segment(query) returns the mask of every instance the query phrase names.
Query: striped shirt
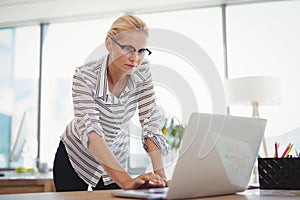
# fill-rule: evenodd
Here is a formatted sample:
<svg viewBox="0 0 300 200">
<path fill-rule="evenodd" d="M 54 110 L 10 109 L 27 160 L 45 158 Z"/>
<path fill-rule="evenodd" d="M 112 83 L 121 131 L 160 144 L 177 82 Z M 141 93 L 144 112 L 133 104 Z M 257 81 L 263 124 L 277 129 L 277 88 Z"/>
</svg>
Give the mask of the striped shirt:
<svg viewBox="0 0 300 200">
<path fill-rule="evenodd" d="M 66 129 L 61 138 L 66 147 L 67 152 L 71 163 L 78 175 L 88 184 L 95 187 L 102 176 L 105 186 L 114 182 L 94 156 L 88 151 L 88 135 L 92 130 L 102 137 L 111 151 L 122 166 L 127 170 L 127 163 L 129 155 L 129 123 L 138 107 L 139 113 L 139 118 L 142 128 L 142 140 L 144 149 L 148 151 L 146 142 L 146 138 L 151 139 L 165 155 L 168 149 L 165 139 L 161 131 L 161 116 L 156 106 L 152 80 L 148 61 L 144 62 L 132 73 L 124 90 L 118 99 L 109 90 L 108 86 L 107 71 L 108 54 L 106 56 L 97 61 L 91 62 L 83 66 L 76 68 L 74 77 L 73 78 L 72 93 L 74 109 L 74 119 L 67 125 Z"/>
</svg>

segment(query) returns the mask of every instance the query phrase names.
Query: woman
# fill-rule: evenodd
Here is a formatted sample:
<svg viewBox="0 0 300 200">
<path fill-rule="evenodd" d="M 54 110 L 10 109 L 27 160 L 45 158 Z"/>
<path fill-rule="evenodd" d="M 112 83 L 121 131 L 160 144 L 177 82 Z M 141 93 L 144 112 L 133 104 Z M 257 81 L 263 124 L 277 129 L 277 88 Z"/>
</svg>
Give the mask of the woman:
<svg viewBox="0 0 300 200">
<path fill-rule="evenodd" d="M 106 36 L 105 44 L 109 53 L 101 59 L 77 68 L 73 80 L 72 93 L 75 117 L 68 125 L 62 137 L 55 157 L 53 171 L 55 187 L 57 191 L 68 191 L 87 190 L 89 184 L 94 189 L 132 189 L 146 187 L 164 187 L 168 185 L 162 162 L 162 154 L 167 152 L 167 147 L 165 139 L 160 131 L 161 118 L 155 102 L 155 96 L 149 68 L 149 64 L 146 59 L 152 52 L 145 47 L 148 34 L 147 26 L 141 19 L 131 15 L 124 15 L 117 19 L 112 25 Z M 129 136 L 128 129 L 130 121 L 138 107 L 139 113 L 139 118 L 142 128 L 143 146 L 150 156 L 154 172 L 143 174 L 135 178 L 131 177 L 126 170 L 129 153 Z"/>
</svg>

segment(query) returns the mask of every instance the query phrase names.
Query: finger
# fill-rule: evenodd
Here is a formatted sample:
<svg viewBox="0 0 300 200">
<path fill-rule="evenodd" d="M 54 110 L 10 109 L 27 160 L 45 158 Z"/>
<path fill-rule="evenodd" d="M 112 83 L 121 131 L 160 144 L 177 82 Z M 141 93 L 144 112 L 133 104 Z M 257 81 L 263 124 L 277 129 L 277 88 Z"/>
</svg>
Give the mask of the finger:
<svg viewBox="0 0 300 200">
<path fill-rule="evenodd" d="M 146 180 L 142 179 L 136 179 L 136 183 L 139 184 L 143 184 L 147 182 Z"/>
<path fill-rule="evenodd" d="M 152 180 L 151 175 L 149 174 L 141 174 L 143 175 L 139 175 L 139 176 L 135 178 L 135 182 L 139 184 L 143 184 L 147 183 Z"/>
<path fill-rule="evenodd" d="M 158 182 L 164 184 L 166 187 L 167 179 L 163 177 L 158 174 L 154 174 L 155 177 L 157 178 Z"/>
<path fill-rule="evenodd" d="M 149 182 L 149 186 L 147 187 L 152 188 L 161 188 L 165 187 L 165 186 L 164 182 L 152 183 L 154 182 Z"/>
<path fill-rule="evenodd" d="M 165 181 L 160 177 L 158 177 L 158 182 L 156 182 L 164 187 L 166 186 Z"/>
<path fill-rule="evenodd" d="M 155 182 L 159 182 L 159 177 L 151 172 L 145 174 L 143 174 L 142 177 L 144 180 Z"/>
<path fill-rule="evenodd" d="M 163 178 L 163 180 L 165 184 L 166 187 L 170 186 L 169 185 L 169 181 L 165 178 Z"/>
<path fill-rule="evenodd" d="M 148 188 L 149 187 L 166 187 L 167 185 L 165 181 L 160 175 L 150 172 L 145 174 L 140 175 L 140 178 L 143 180 L 147 182 L 148 183 L 144 186 Z"/>
<path fill-rule="evenodd" d="M 155 179 L 155 182 L 150 182 L 151 186 L 154 187 L 166 187 L 166 184 L 162 177 L 161 177 L 158 175 L 154 175 Z"/>
</svg>

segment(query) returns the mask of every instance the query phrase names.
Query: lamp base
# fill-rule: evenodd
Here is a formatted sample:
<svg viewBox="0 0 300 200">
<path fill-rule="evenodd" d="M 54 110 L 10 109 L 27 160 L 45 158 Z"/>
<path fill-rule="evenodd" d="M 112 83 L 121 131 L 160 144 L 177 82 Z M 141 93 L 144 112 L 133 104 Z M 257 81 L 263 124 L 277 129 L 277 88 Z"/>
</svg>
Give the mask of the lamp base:
<svg viewBox="0 0 300 200">
<path fill-rule="evenodd" d="M 253 117 L 257 117 L 258 119 L 259 115 L 258 106 L 259 105 L 257 101 L 256 101 L 252 103 L 253 111 Z M 265 157 L 268 157 L 267 148 L 266 143 L 264 135 L 262 141 Z"/>
</svg>

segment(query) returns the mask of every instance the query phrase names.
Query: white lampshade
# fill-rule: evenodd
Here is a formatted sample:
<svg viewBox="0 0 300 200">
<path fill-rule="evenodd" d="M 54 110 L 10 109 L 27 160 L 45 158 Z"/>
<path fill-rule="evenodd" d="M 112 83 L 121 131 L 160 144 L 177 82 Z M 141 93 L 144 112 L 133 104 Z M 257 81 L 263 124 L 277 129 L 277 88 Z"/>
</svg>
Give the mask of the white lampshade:
<svg viewBox="0 0 300 200">
<path fill-rule="evenodd" d="M 271 105 L 280 104 L 282 100 L 281 93 L 282 92 L 281 87 L 281 83 L 280 79 L 276 77 L 262 76 L 258 76 L 254 77 L 245 77 L 233 79 L 226 80 L 227 105 L 235 104 L 239 104 L 250 105 L 256 101 L 259 105 Z"/>
</svg>

